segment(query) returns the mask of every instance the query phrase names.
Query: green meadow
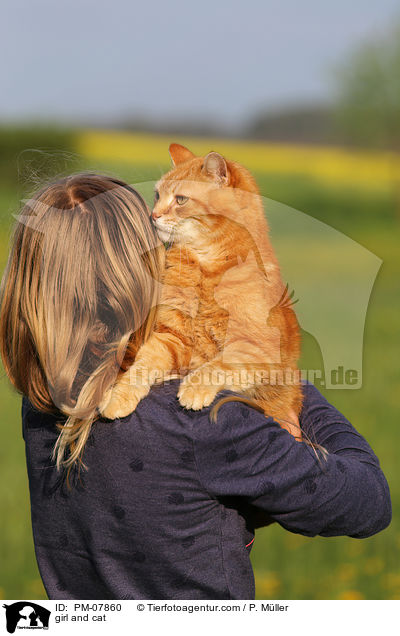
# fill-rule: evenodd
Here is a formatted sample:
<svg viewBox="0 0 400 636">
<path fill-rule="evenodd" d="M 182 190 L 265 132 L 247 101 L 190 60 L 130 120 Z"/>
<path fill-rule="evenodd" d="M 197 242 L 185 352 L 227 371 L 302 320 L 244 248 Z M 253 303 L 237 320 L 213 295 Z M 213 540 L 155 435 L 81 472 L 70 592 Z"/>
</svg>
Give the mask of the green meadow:
<svg viewBox="0 0 400 636">
<path fill-rule="evenodd" d="M 327 184 L 309 176 L 258 171 L 256 175 L 263 196 L 302 212 L 334 228 L 368 250 L 382 261 L 370 296 L 364 331 L 362 378 L 362 389 L 321 389 L 326 396 L 354 425 L 367 439 L 378 456 L 391 488 L 394 519 L 390 526 L 377 536 L 362 540 L 345 537 L 329 538 L 307 538 L 285 531 L 276 524 L 257 531 L 252 553 L 252 560 L 255 572 L 257 599 L 400 599 L 400 481 L 395 467 L 399 465 L 400 439 L 398 414 L 400 375 L 398 338 L 400 301 L 400 268 L 399 249 L 400 205 L 395 190 L 359 185 Z M 0 595 L 5 599 L 46 599 L 35 560 L 30 520 L 28 487 L 20 418 L 20 397 L 11 389 L 3 371 L 0 381 L 2 443 L 0 447 Z M 20 137 L 17 143 L 0 152 L 0 266 L 3 271 L 7 256 L 11 227 L 20 203 L 42 181 L 55 174 L 87 169 L 115 174 L 133 184 L 141 184 L 145 197 L 151 197 L 149 183 L 157 179 L 168 166 L 167 151 L 165 164 L 135 163 L 99 160 L 75 154 L 74 138 L 65 133 L 42 140 L 39 132 L 34 131 L 29 138 Z M 327 288 L 334 281 L 337 307 L 330 317 L 332 322 L 338 319 L 347 295 L 342 298 L 335 274 L 340 258 L 351 278 L 359 268 L 359 263 L 351 260 L 351 256 L 338 254 L 327 259 L 327 245 L 310 236 L 315 267 L 323 261 Z M 304 330 L 301 368 L 321 368 L 322 350 L 313 335 Z M 311 249 L 304 234 L 298 239 L 291 233 L 290 251 L 307 260 Z M 285 243 L 284 230 L 276 223 L 273 230 L 282 234 L 276 238 L 284 251 Z M 340 347 L 340 332 L 333 330 L 333 346 Z M 37 156 L 35 149 L 44 145 L 47 149 Z"/>
</svg>

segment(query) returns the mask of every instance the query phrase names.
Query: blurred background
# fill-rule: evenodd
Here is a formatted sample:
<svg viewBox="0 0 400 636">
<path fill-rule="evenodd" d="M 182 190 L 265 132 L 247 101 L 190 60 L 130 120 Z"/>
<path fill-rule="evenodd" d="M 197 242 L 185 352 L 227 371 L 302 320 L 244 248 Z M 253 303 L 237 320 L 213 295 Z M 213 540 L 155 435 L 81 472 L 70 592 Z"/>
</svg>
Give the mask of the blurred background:
<svg viewBox="0 0 400 636">
<path fill-rule="evenodd" d="M 168 145 L 175 140 L 202 154 L 215 149 L 244 164 L 256 175 L 263 196 L 301 211 L 337 229 L 383 260 L 372 292 L 364 331 L 363 387 L 357 390 L 321 390 L 368 440 L 380 459 L 392 491 L 393 519 L 391 526 L 375 537 L 363 540 L 347 538 L 305 538 L 274 526 L 258 531 L 252 553 L 258 599 L 400 599 L 400 482 L 396 468 L 399 450 L 398 397 L 400 374 L 398 342 L 399 309 L 400 147 L 400 10 L 397 0 L 322 3 L 317 0 L 246 0 L 204 0 L 196 4 L 175 0 L 164 3 L 134 3 L 124 0 L 100 3 L 94 0 L 35 0 L 3 0 L 1 8 L 0 181 L 0 267 L 4 270 L 12 224 L 22 199 L 49 178 L 83 169 L 112 173 L 132 183 L 155 181 L 169 166 Z M 3 371 L 0 381 L 1 417 L 0 474 L 0 598 L 46 598 L 36 565 L 31 534 L 28 490 L 20 416 L 20 397 L 11 390 Z M 304 332 L 302 368 L 315 368 L 320 356 L 317 344 Z M 349 273 L 357 263 L 348 263 Z"/>
</svg>

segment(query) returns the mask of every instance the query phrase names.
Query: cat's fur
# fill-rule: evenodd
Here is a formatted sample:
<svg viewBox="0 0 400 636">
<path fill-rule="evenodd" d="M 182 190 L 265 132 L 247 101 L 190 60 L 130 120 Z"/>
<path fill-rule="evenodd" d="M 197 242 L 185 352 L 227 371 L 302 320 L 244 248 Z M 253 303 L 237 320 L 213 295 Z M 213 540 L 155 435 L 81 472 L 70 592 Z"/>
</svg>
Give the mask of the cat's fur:
<svg viewBox="0 0 400 636">
<path fill-rule="evenodd" d="M 284 424 L 299 413 L 302 401 L 301 386 L 295 378 L 300 349 L 300 339 L 298 323 L 281 277 L 279 267 L 268 236 L 268 227 L 258 189 L 252 176 L 244 167 L 213 152 L 204 157 L 197 157 L 181 145 L 171 144 L 170 153 L 174 167 L 156 184 L 156 198 L 153 214 L 154 224 L 161 240 L 168 243 L 161 303 L 158 308 L 156 328 L 150 339 L 140 348 L 131 371 L 120 376 L 111 394 L 107 396 L 101 409 L 103 415 L 112 419 L 128 415 L 148 392 L 157 374 L 146 381 L 132 386 L 133 371 L 158 370 L 160 374 L 176 371 L 183 377 L 178 394 L 179 402 L 186 408 L 199 409 L 212 403 L 218 391 L 226 388 L 252 398 L 265 413 L 273 416 L 292 432 L 290 424 Z M 265 373 L 275 369 L 279 383 L 262 382 L 253 373 L 257 370 Z M 294 376 L 288 380 L 291 370 Z"/>
</svg>

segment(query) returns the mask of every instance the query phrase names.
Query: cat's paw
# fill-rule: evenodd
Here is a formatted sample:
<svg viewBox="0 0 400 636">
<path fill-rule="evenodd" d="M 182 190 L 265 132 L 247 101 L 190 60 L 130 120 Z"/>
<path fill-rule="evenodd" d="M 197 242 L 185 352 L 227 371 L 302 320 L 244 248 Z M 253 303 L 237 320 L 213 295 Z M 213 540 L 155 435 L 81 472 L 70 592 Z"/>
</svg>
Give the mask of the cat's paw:
<svg viewBox="0 0 400 636">
<path fill-rule="evenodd" d="M 205 385 L 200 382 L 196 382 L 197 375 L 193 374 L 190 374 L 184 378 L 179 388 L 177 396 L 181 405 L 182 406 L 187 409 L 198 410 L 210 405 L 213 401 L 219 389 L 219 386 Z"/>
<path fill-rule="evenodd" d="M 150 387 L 146 385 L 124 385 L 120 386 L 117 384 L 107 392 L 103 400 L 99 406 L 99 411 L 102 416 L 108 419 L 115 420 L 113 419 L 124 417 L 132 413 L 136 408 L 141 399 L 142 399 L 149 393 Z"/>
</svg>

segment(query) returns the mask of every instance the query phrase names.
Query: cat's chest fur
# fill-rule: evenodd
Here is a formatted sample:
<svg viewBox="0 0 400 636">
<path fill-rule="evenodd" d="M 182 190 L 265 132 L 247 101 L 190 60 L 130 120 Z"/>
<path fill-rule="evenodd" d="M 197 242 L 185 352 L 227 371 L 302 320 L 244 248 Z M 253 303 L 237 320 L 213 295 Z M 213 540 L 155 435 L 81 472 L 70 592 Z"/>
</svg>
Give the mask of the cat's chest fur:
<svg viewBox="0 0 400 636">
<path fill-rule="evenodd" d="M 192 351 L 191 368 L 195 368 L 204 362 L 213 359 L 218 352 L 222 350 L 225 340 L 229 317 L 228 311 L 219 305 L 215 299 L 215 292 L 226 269 L 230 266 L 226 263 L 204 264 L 197 257 L 195 251 L 179 246 L 172 246 L 167 253 L 165 270 L 163 282 L 163 302 L 166 302 L 167 289 L 171 289 L 176 303 L 177 297 L 185 298 L 185 304 L 182 303 L 182 311 L 190 311 L 191 319 L 191 329 Z"/>
</svg>

